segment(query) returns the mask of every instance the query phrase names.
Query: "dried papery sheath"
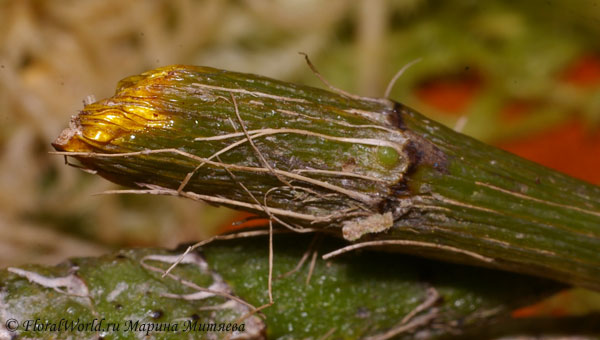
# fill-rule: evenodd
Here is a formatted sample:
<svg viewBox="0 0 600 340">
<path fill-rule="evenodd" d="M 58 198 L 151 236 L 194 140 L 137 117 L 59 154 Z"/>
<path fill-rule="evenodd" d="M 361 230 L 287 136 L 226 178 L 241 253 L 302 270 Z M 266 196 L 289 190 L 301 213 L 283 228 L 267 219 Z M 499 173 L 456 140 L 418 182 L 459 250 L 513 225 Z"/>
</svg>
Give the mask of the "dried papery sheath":
<svg viewBox="0 0 600 340">
<path fill-rule="evenodd" d="M 127 78 L 120 82 L 114 96 L 86 106 L 54 143 L 56 149 L 76 158 L 87 168 L 112 181 L 138 189 L 128 192 L 176 195 L 259 213 L 298 231 L 319 229 L 337 234 L 354 243 L 349 249 L 374 246 L 457 262 L 466 262 L 547 277 L 588 288 L 600 289 L 600 188 L 566 176 L 474 140 L 427 119 L 407 107 L 386 99 L 365 98 L 282 82 L 258 76 L 202 67 L 169 66 Z"/>
</svg>

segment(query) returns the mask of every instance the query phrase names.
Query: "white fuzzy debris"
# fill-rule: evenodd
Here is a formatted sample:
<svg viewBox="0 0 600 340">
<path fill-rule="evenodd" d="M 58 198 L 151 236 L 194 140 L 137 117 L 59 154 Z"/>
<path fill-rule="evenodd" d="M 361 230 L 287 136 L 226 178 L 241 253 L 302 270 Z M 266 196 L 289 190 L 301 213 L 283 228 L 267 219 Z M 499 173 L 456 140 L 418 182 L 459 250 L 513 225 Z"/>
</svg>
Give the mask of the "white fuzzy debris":
<svg viewBox="0 0 600 340">
<path fill-rule="evenodd" d="M 95 95 L 91 94 L 87 96 L 83 99 L 83 102 L 84 106 L 90 105 L 91 104 L 97 101 Z"/>
<path fill-rule="evenodd" d="M 346 240 L 353 241 L 357 240 L 365 234 L 370 233 L 377 233 L 388 229 L 393 226 L 393 217 L 391 212 L 387 212 L 384 214 L 376 214 L 363 218 L 359 218 L 344 222 L 342 230 L 343 236 Z"/>
<path fill-rule="evenodd" d="M 111 302 L 115 300 L 122 292 L 126 290 L 129 286 L 126 282 L 119 282 L 113 290 L 107 295 L 106 300 L 109 302 Z"/>
<path fill-rule="evenodd" d="M 181 295 L 183 294 L 162 293 L 161 296 L 174 299 L 193 300 L 201 300 L 217 296 L 230 297 L 227 302 L 218 306 L 219 309 L 227 308 L 232 310 L 239 315 L 248 315 L 252 310 L 249 305 L 242 303 L 243 301 L 232 296 L 232 290 L 220 275 L 210 269 L 208 263 L 199 255 L 195 253 L 187 253 L 180 261 L 180 255 L 147 255 L 140 261 L 145 268 L 161 273 L 162 269 L 150 266 L 144 262 L 150 260 L 166 263 L 185 263 L 197 265 L 203 273 L 209 273 L 213 279 L 213 283 L 208 287 L 190 294 Z M 261 319 L 255 315 L 250 315 L 244 319 L 245 328 L 243 332 L 235 332 L 230 335 L 230 339 L 255 339 L 260 337 L 266 327 L 265 323 Z M 181 280 L 179 277 L 173 277 L 177 280 Z M 172 273 L 168 276 L 174 276 Z"/>
<path fill-rule="evenodd" d="M 457 132 L 462 132 L 467 123 L 469 118 L 467 115 L 462 115 L 464 116 L 458 117 L 460 118 L 456 121 L 453 129 Z"/>
<path fill-rule="evenodd" d="M 89 291 L 85 283 L 73 273 L 70 274 L 64 277 L 46 277 L 34 272 L 27 271 L 22 269 L 10 267 L 6 269 L 10 272 L 25 278 L 30 282 L 38 284 L 44 287 L 51 288 L 61 293 L 65 293 L 71 295 L 83 297 L 89 297 Z M 60 288 L 66 288 L 66 292 L 63 290 Z"/>
<path fill-rule="evenodd" d="M 0 324 L 0 340 L 9 340 L 13 338 L 14 332 L 9 331 L 7 328 L 7 324 L 9 319 L 14 318 L 9 313 L 7 304 L 5 302 L 5 297 L 6 293 L 4 290 L 0 290 L 0 320 L 2 321 Z"/>
<path fill-rule="evenodd" d="M 198 255 L 194 253 L 187 253 L 178 263 L 185 264 L 195 264 L 199 266 L 203 272 L 208 272 L 208 264 Z M 174 263 L 178 261 L 181 255 L 149 255 L 144 257 L 144 260 L 152 260 L 161 262 L 166 263 Z"/>
</svg>

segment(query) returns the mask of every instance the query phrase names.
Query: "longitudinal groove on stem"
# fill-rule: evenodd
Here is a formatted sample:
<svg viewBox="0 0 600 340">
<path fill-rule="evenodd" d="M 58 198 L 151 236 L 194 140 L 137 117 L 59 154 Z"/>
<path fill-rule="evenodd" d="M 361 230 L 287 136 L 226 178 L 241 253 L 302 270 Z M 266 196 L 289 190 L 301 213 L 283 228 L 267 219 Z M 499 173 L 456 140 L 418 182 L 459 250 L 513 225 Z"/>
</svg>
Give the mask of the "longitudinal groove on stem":
<svg viewBox="0 0 600 340">
<path fill-rule="evenodd" d="M 197 194 L 193 192 L 179 192 L 176 190 L 150 185 L 144 185 L 150 189 L 135 189 L 113 190 L 108 190 L 101 193 L 104 194 L 147 194 L 156 195 L 179 196 L 185 197 L 194 200 L 226 205 L 253 210 L 258 212 L 263 211 L 262 207 L 256 204 L 252 204 L 223 198 Z M 331 221 L 349 216 L 364 216 L 365 212 L 338 212 L 322 216 L 317 216 L 297 213 L 292 211 L 273 208 L 269 208 L 274 214 L 295 219 L 321 223 Z M 298 232 L 303 232 L 305 228 L 295 230 Z"/>
<path fill-rule="evenodd" d="M 369 138 L 353 138 L 332 136 L 313 132 L 306 130 L 283 128 L 278 129 L 264 128 L 265 129 L 247 131 L 248 136 L 247 140 L 250 141 L 255 138 L 278 134 L 295 134 L 307 136 L 312 136 L 330 140 L 348 143 L 376 146 L 387 146 L 392 148 L 401 153 L 403 152 L 402 148 L 402 144 L 391 142 L 384 140 Z M 221 140 L 244 136 L 244 133 L 229 133 L 231 134 L 220 135 L 212 137 L 200 137 L 193 139 L 196 141 L 212 141 Z M 401 140 L 406 140 L 401 137 Z"/>
<path fill-rule="evenodd" d="M 271 169 L 259 167 L 251 167 L 212 161 L 206 158 L 199 157 L 195 155 L 176 149 L 168 148 L 170 149 L 143 150 L 143 151 L 113 154 L 105 153 L 83 152 L 54 152 L 57 154 L 92 158 L 97 157 L 123 157 L 167 153 L 177 154 L 207 164 L 232 170 L 246 171 L 260 173 L 273 173 L 322 187 L 326 189 L 346 195 L 351 198 L 367 204 L 375 204 L 374 199 L 364 194 L 343 188 L 327 182 L 300 175 L 294 172 L 285 171 L 277 169 Z"/>
</svg>

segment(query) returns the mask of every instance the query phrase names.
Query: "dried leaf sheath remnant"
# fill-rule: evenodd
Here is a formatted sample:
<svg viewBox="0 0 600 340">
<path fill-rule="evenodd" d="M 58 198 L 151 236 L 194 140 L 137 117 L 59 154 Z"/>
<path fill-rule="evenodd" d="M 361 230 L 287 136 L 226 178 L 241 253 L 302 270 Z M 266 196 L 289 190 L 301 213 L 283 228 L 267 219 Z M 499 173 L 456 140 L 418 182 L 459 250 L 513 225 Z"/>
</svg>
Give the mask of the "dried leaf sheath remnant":
<svg viewBox="0 0 600 340">
<path fill-rule="evenodd" d="M 410 109 L 387 99 L 362 98 L 279 81 L 254 75 L 236 73 L 204 67 L 169 66 L 122 80 L 114 96 L 86 106 L 54 143 L 56 149 L 79 160 L 83 166 L 111 180 L 138 189 L 126 192 L 177 195 L 255 212 L 282 222 L 295 231 L 322 229 L 357 243 L 357 248 L 375 246 L 458 262 L 466 262 L 543 276 L 600 290 L 600 189 L 483 144 L 429 120 Z"/>
</svg>

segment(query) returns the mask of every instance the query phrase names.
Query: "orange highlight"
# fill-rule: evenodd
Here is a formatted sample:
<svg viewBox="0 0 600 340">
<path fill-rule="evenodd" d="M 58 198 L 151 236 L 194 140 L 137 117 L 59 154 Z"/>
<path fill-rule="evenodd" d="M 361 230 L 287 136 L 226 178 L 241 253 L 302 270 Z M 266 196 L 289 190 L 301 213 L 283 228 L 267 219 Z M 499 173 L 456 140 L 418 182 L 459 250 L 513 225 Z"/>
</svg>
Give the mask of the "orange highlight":
<svg viewBox="0 0 600 340">
<path fill-rule="evenodd" d="M 564 317 L 572 314 L 572 311 L 568 307 L 569 303 L 573 301 L 572 291 L 568 289 L 562 291 L 551 297 L 535 304 L 514 310 L 510 315 L 514 318 L 548 317 Z"/>
<path fill-rule="evenodd" d="M 234 231 L 247 228 L 260 227 L 264 227 L 268 226 L 269 219 L 264 218 L 260 218 L 250 219 L 240 224 L 233 225 L 237 222 L 250 218 L 254 217 L 258 217 L 258 215 L 247 212 L 240 211 L 233 214 L 231 219 L 220 228 L 219 229 L 218 234 Z"/>
</svg>

